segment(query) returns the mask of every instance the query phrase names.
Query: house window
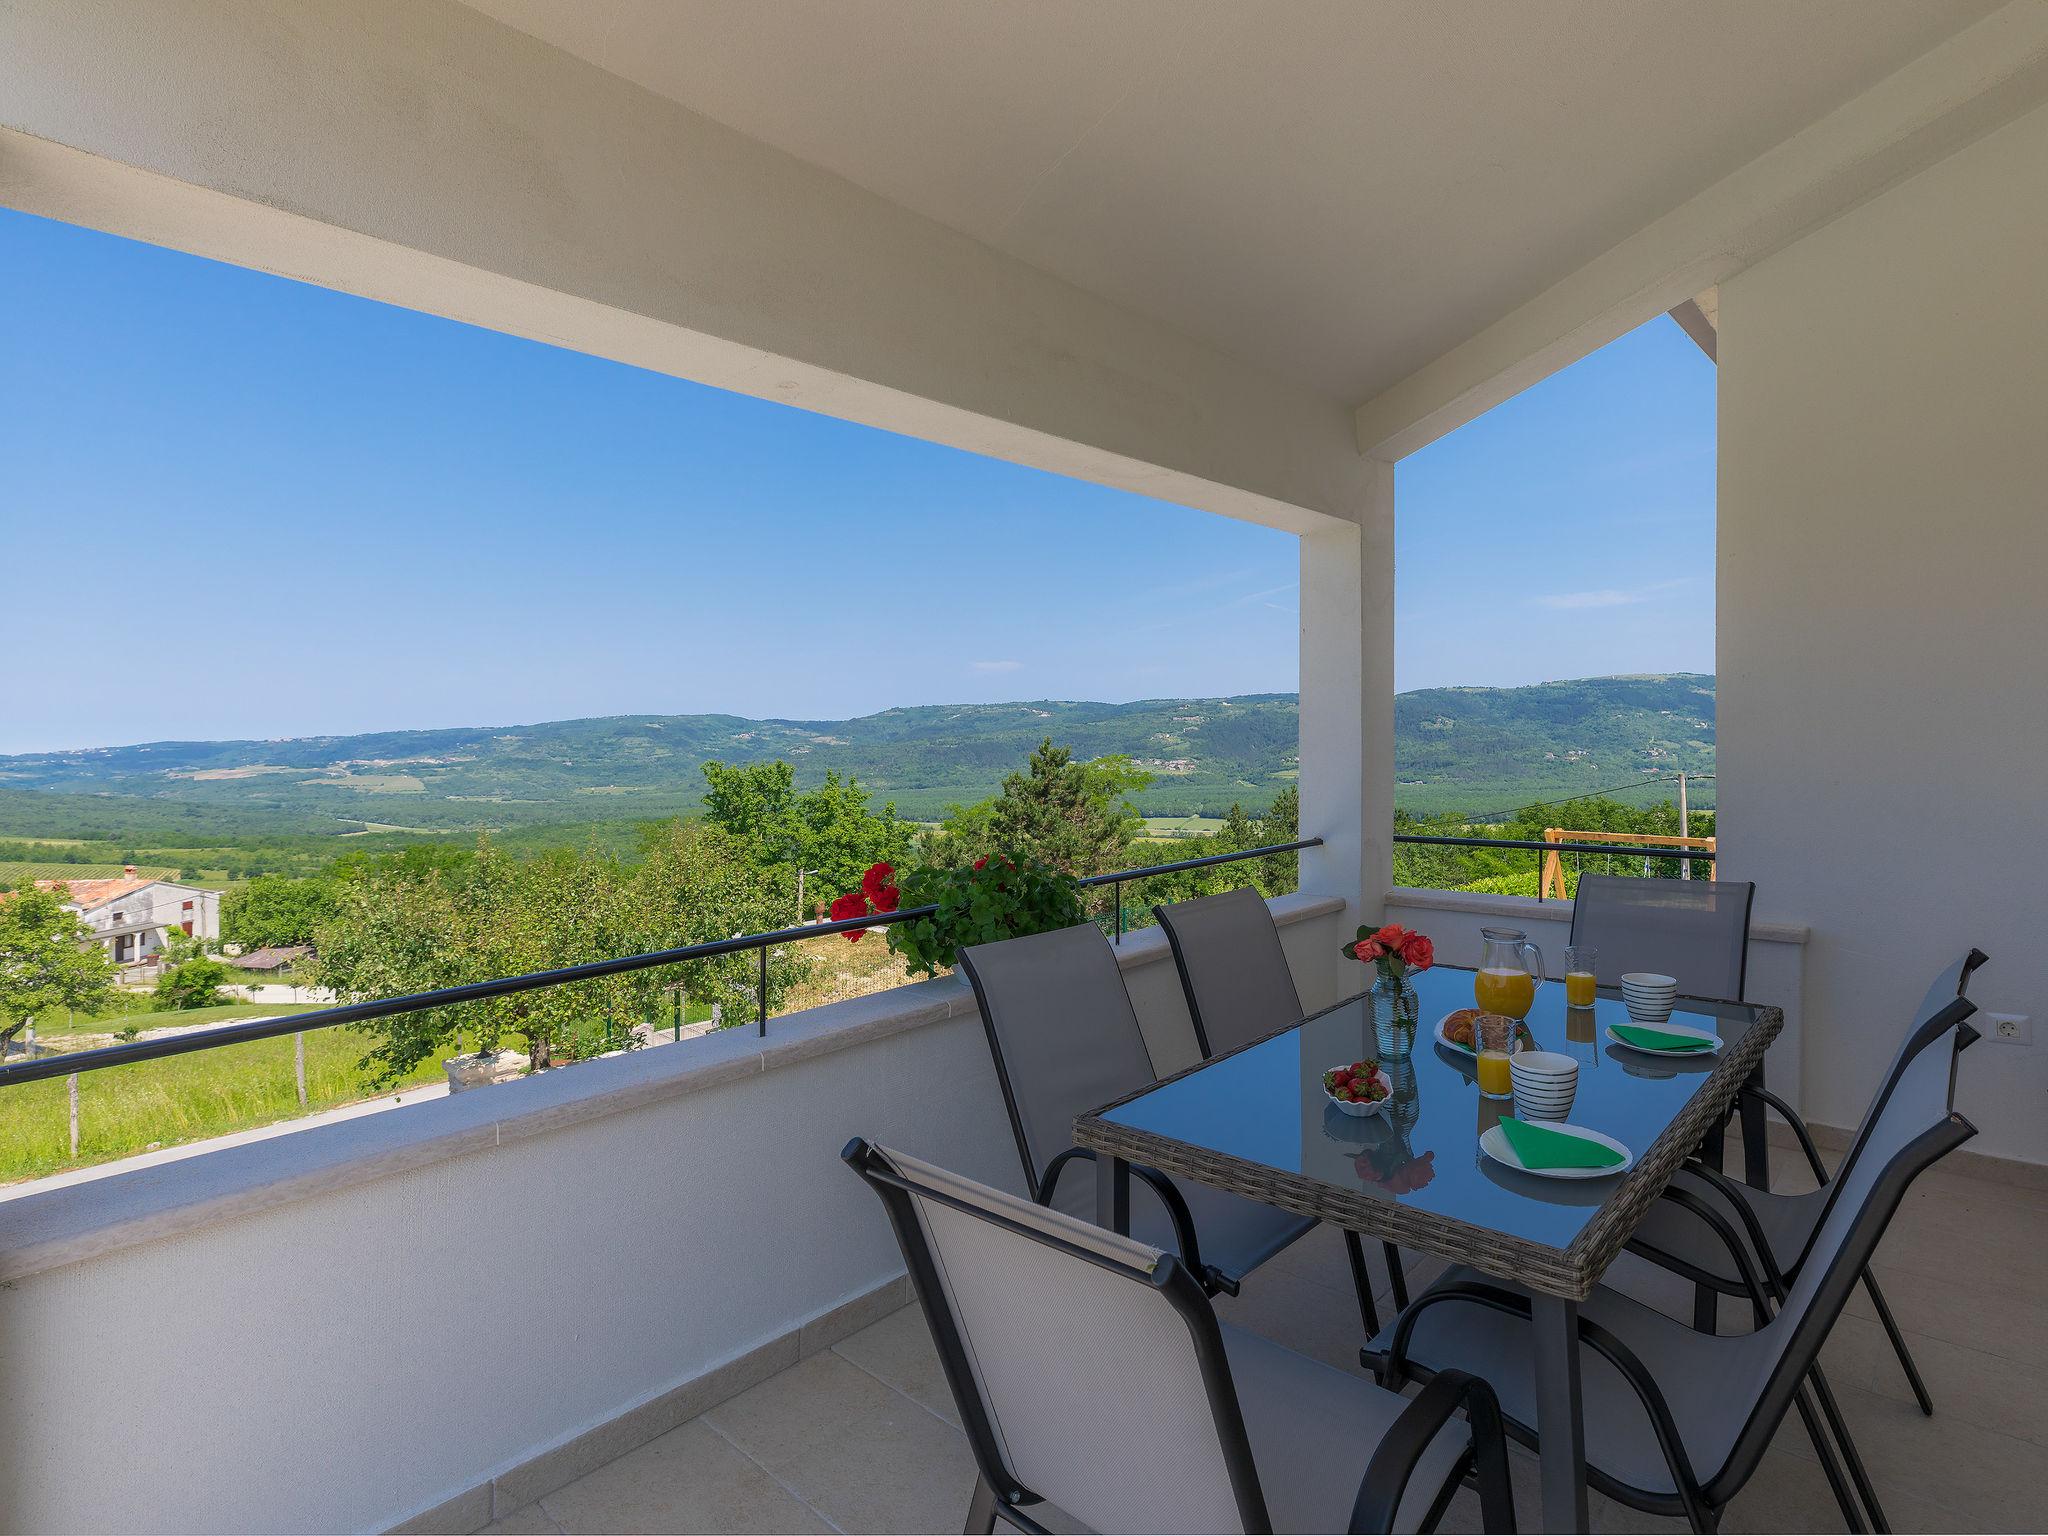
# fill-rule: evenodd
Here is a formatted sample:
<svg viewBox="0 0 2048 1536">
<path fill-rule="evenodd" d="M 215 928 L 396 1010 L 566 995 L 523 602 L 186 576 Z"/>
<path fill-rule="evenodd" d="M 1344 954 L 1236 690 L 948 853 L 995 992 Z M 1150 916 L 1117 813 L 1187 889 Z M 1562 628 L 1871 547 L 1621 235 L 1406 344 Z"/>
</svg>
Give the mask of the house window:
<svg viewBox="0 0 2048 1536">
<path fill-rule="evenodd" d="M 194 924 L 192 920 L 188 919 L 181 923 L 181 929 L 186 936 L 191 936 L 194 930 Z"/>
<path fill-rule="evenodd" d="M 187 900 L 182 903 L 182 910 L 187 913 L 194 911 L 194 901 Z"/>
</svg>

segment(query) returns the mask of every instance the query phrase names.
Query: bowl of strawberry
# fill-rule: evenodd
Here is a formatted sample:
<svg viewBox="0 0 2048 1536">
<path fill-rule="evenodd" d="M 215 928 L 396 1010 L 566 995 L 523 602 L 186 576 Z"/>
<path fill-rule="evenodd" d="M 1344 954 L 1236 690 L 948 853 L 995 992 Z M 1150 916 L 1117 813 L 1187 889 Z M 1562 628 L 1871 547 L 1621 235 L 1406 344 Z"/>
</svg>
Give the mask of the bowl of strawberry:
<svg viewBox="0 0 2048 1536">
<path fill-rule="evenodd" d="M 1361 1060 L 1346 1066 L 1333 1067 L 1323 1074 L 1323 1086 L 1327 1097 L 1342 1112 L 1356 1117 L 1383 1113 L 1391 1099 L 1391 1082 L 1376 1060 Z"/>
</svg>

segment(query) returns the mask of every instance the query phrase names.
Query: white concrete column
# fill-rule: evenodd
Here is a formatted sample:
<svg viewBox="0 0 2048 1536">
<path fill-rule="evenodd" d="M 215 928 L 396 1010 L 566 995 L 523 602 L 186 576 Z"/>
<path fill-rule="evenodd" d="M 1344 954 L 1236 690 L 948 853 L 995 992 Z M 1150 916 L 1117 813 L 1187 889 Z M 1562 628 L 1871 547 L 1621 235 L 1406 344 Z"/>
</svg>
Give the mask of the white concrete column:
<svg viewBox="0 0 2048 1536">
<path fill-rule="evenodd" d="M 1299 783 L 1303 835 L 1321 835 L 1325 846 L 1302 854 L 1302 889 L 1345 897 L 1347 928 L 1378 916 L 1391 879 L 1393 797 L 1394 543 L 1393 464 L 1384 460 L 1367 460 L 1356 522 L 1330 522 L 1301 536 L 1301 586 Z"/>
</svg>

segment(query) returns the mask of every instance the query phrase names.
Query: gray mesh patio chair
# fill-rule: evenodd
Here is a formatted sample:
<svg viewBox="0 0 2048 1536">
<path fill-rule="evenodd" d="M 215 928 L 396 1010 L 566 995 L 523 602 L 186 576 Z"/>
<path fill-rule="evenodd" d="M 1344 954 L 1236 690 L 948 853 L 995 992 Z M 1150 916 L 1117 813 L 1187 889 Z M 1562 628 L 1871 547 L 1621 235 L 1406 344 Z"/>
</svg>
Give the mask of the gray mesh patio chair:
<svg viewBox="0 0 2048 1536">
<path fill-rule="evenodd" d="M 1028 1511 L 1048 1502 L 1093 1530 L 1105 1532 L 1410 1531 L 1431 1529 L 1468 1470 L 1476 1471 L 1487 1530 L 1514 1530 L 1505 1442 L 1493 1396 L 1483 1381 L 1447 1372 L 1413 1401 L 1217 1320 L 1206 1292 L 1177 1257 L 857 1139 L 842 1155 L 881 1198 L 912 1278 L 980 1474 L 964 1529 L 986 1534 L 999 1516 L 1026 1532 L 1045 1529 Z"/>
<path fill-rule="evenodd" d="M 1597 948 L 1597 980 L 1604 985 L 1618 985 L 1622 973 L 1651 972 L 1673 976 L 1681 995 L 1739 1001 L 1744 993 L 1749 923 L 1754 894 L 1753 882 L 1686 881 L 1582 875 L 1576 886 L 1570 944 Z"/>
<path fill-rule="evenodd" d="M 1570 944 L 1597 948 L 1596 977 L 1601 985 L 1618 985 L 1621 975 L 1645 971 L 1672 976 L 1682 996 L 1730 1000 L 1742 1000 L 1746 984 L 1747 942 L 1755 886 L 1750 882 L 1682 881 L 1583 875 L 1575 888 Z M 1744 1139 L 1759 1175 L 1757 1182 L 1767 1185 L 1767 1151 L 1760 1111 L 1745 1113 Z M 1697 1294 L 1695 1325 L 1708 1332 L 1715 1328 L 1716 1292 L 1702 1285 Z M 1706 1138 L 1705 1152 L 1718 1161 L 1724 1131 L 1717 1125 Z M 1761 1068 L 1753 1080 L 1761 1086 Z"/>
<path fill-rule="evenodd" d="M 1276 925 L 1264 898 L 1253 888 L 1242 888 L 1152 908 L 1169 941 L 1203 1059 L 1234 1051 L 1300 1020 L 1304 1013 Z M 1367 1337 L 1379 1332 L 1380 1324 L 1361 1238 L 1348 1230 L 1343 1234 Z M 1382 1243 L 1397 1309 L 1409 1301 L 1399 1250 L 1393 1243 Z"/>
<path fill-rule="evenodd" d="M 1805 1124 L 1787 1103 L 1757 1086 L 1746 1086 L 1742 1092 L 1760 1098 L 1787 1121 L 1799 1139 L 1818 1185 L 1814 1190 L 1775 1194 L 1728 1179 L 1709 1165 L 1680 1172 L 1671 1187 L 1691 1200 L 1665 1199 L 1653 1205 L 1631 1239 L 1630 1250 L 1696 1283 L 1730 1296 L 1747 1295 L 1745 1283 L 1715 1232 L 1695 1215 L 1690 1202 L 1702 1199 L 1731 1221 L 1745 1240 L 1768 1293 L 1781 1299 L 1810 1253 L 1816 1236 L 1845 1175 L 1867 1145 L 1877 1118 L 1913 1060 L 1912 1051 L 1925 1048 L 1924 1027 L 1952 1001 L 1965 995 L 1970 977 L 1988 958 L 1974 949 L 1945 969 L 1930 986 L 1867 1112 L 1833 1183 Z M 1866 1266 L 1860 1277 L 1923 1413 L 1933 1414 L 1932 1400 L 1874 1275 Z M 1958 1049 L 1974 1041 L 1976 1034 L 1967 1024 L 1958 1034 Z"/>
<path fill-rule="evenodd" d="M 1084 1165 L 1078 1176 L 1070 1172 L 1075 1163 L 1092 1164 L 1094 1153 L 1072 1144 L 1075 1118 L 1153 1083 L 1157 1075 L 1112 950 L 1099 929 L 1084 925 L 963 949 L 958 958 L 975 994 L 1032 1198 L 1087 1221 L 1095 1215 L 1095 1182 Z M 1235 1294 L 1246 1274 L 1313 1228 L 1316 1222 L 1194 1182 L 1181 1187 L 1154 1169 L 1132 1167 L 1130 1232 L 1142 1240 L 1176 1252 L 1209 1288 Z"/>
<path fill-rule="evenodd" d="M 1589 1485 L 1641 1512 L 1685 1517 L 1696 1531 L 1714 1529 L 1721 1511 L 1753 1473 L 1789 1409 L 1797 1406 L 1850 1530 L 1864 1530 L 1857 1498 L 1877 1531 L 1890 1528 L 1818 1362 L 1818 1353 L 1910 1184 L 1922 1171 L 1977 1133 L 1952 1107 L 1954 1063 L 1973 1004 L 1958 997 L 1917 1030 L 1905 1070 L 1870 1125 L 1858 1155 L 1840 1176 L 1802 1266 L 1774 1313 L 1753 1270 L 1749 1291 L 1759 1324 L 1752 1333 L 1729 1336 L 1702 1333 L 1603 1285 L 1579 1305 L 1579 1337 Z M 1361 1358 L 1391 1385 L 1447 1367 L 1483 1375 L 1497 1391 L 1510 1434 L 1533 1444 L 1539 1383 L 1533 1366 L 1529 1293 L 1491 1282 L 1461 1265 L 1432 1286 Z M 1703 1201 L 1695 1214 L 1719 1230 L 1733 1263 L 1748 1268 L 1741 1237 Z M 1842 1453 L 1831 1450 L 1822 1420 Z"/>
</svg>

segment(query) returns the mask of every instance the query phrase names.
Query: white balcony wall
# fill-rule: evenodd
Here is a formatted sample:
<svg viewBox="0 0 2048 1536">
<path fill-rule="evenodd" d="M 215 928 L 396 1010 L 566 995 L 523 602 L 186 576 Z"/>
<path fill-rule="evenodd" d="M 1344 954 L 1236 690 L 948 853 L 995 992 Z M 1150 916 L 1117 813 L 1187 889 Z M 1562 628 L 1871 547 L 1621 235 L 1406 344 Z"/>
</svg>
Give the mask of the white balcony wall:
<svg viewBox="0 0 2048 1536">
<path fill-rule="evenodd" d="M 876 1201 L 836 1159 L 847 1138 L 865 1134 L 1006 1187 L 1022 1187 L 1017 1154 L 970 991 L 952 978 L 775 1020 L 765 1043 L 740 1029 L 0 1203 L 1 1527 L 12 1530 L 327 1531 L 382 1529 L 431 1511 L 438 1529 L 475 1529 L 902 1303 L 901 1263 Z M 1125 976 L 1163 1070 L 1191 1060 L 1191 1034 L 1163 937 L 1154 929 L 1126 941 Z M 1274 903 L 1305 1000 L 1330 1001 L 1340 901 L 1293 896 Z"/>
<path fill-rule="evenodd" d="M 1974 1151 L 2048 1163 L 2048 962 L 2040 895 L 2048 828 L 2040 765 L 2048 745 L 2048 609 L 2041 603 L 2048 539 L 2048 109 L 2036 109 L 1728 281 L 1720 288 L 1719 721 L 1720 844 L 1727 873 L 1758 882 L 1758 915 L 1810 926 L 1802 1092 L 1810 1118 L 1853 1125 L 1929 976 L 1971 943 L 1992 955 L 1972 994 L 1985 1009 L 2031 1015 L 2033 1044 L 1980 1043 L 1963 1058 L 1957 1106 L 1982 1128 Z"/>
</svg>

